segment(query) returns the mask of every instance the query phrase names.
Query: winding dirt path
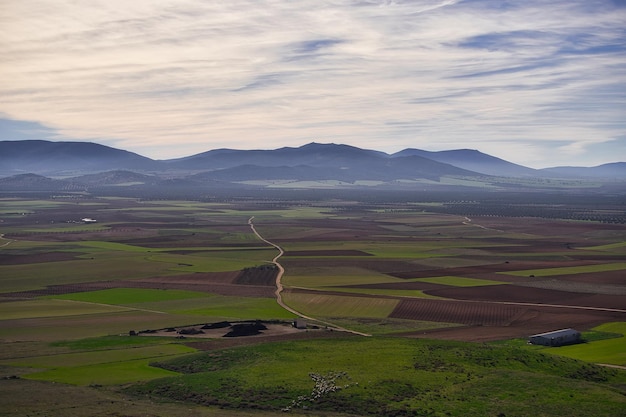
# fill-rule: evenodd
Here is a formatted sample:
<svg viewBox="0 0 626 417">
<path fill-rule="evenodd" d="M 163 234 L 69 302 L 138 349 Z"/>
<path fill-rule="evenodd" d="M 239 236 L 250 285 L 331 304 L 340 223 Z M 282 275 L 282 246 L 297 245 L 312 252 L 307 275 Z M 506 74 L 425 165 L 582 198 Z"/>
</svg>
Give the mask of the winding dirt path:
<svg viewBox="0 0 626 417">
<path fill-rule="evenodd" d="M 9 239 L 4 237 L 5 236 L 4 234 L 0 234 L 0 240 L 4 240 L 8 242 L 5 243 L 0 245 L 0 247 L 4 247 L 9 245 L 10 244 L 16 240 Z"/>
<path fill-rule="evenodd" d="M 252 231 L 260 240 L 277 249 L 279 253 L 271 261 L 278 269 L 278 273 L 276 277 L 276 289 L 275 294 L 277 302 L 281 307 L 299 317 L 309 320 L 322 323 L 335 330 L 347 332 L 363 336 L 372 336 L 368 334 L 344 328 L 325 321 L 308 316 L 286 305 L 282 299 L 282 292 L 284 288 L 282 284 L 282 278 L 285 271 L 283 266 L 278 261 L 279 258 L 284 255 L 284 250 L 278 245 L 264 238 L 256 229 L 253 222 L 254 216 L 249 218 L 248 223 Z"/>
</svg>

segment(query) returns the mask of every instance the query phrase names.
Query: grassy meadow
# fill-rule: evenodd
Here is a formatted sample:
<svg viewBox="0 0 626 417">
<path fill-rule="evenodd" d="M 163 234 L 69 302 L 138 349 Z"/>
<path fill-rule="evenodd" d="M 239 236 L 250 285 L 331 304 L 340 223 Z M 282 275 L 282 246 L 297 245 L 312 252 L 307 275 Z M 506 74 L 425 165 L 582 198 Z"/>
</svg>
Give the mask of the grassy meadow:
<svg viewBox="0 0 626 417">
<path fill-rule="evenodd" d="M 132 386 L 129 392 L 147 395 L 157 394 L 175 400 L 214 404 L 226 408 L 241 408 L 252 407 L 278 412 L 285 409 L 342 412 L 357 415 L 462 415 L 471 416 L 502 415 L 527 415 L 537 408 L 544 410 L 542 415 L 553 415 L 559 410 L 566 410 L 569 416 L 606 415 L 619 415 L 626 405 L 626 401 L 618 392 L 601 388 L 603 383 L 624 383 L 626 375 L 613 370 L 576 361 L 557 358 L 518 348 L 472 345 L 456 342 L 426 341 L 382 337 L 370 338 L 350 338 L 281 343 L 195 354 L 161 362 L 160 367 L 183 374 Z M 320 387 L 324 384 L 334 386 L 337 390 L 325 390 Z M 313 375 L 323 382 L 316 385 Z M 311 393 L 319 397 L 311 401 Z"/>
<path fill-rule="evenodd" d="M 588 362 L 614 365 L 619 366 L 626 367 L 626 322 L 611 322 L 595 327 L 591 331 L 583 333 L 583 338 L 587 340 L 587 343 L 567 346 L 563 346 L 557 349 L 544 349 L 548 353 Z"/>
</svg>

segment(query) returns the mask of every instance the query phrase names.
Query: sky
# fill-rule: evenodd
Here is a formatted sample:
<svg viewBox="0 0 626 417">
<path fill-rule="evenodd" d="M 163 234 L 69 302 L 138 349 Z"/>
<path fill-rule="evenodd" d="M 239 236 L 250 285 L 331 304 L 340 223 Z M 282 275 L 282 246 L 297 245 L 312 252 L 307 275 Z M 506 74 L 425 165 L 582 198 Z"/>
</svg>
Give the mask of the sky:
<svg viewBox="0 0 626 417">
<path fill-rule="evenodd" d="M 179 158 L 218 148 L 263 149 L 300 146 L 312 142 L 345 144 L 392 153 L 409 147 L 427 150 L 473 149 L 533 168 L 568 165 L 590 166 L 626 160 L 626 0 L 427 0 L 405 1 L 349 0 L 316 1 L 274 0 L 5 0 L 0 5 L 0 140 L 44 139 L 58 141 L 89 141 L 134 152 L 156 159 Z"/>
</svg>

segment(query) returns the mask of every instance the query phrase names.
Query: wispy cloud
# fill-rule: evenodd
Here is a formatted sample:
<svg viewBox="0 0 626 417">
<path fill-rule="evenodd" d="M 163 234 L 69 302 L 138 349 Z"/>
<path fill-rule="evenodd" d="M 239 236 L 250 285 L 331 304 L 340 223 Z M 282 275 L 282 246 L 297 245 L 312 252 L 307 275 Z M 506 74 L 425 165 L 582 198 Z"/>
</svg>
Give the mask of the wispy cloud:
<svg viewBox="0 0 626 417">
<path fill-rule="evenodd" d="M 289 2 L 284 0 L 208 2 L 198 0 L 118 1 L 24 0 L 0 4 L 0 113 L 5 119 L 35 122 L 57 132 L 57 137 L 72 140 L 93 140 L 159 158 L 177 157 L 220 147 L 263 148 L 300 145 L 313 140 L 340 142 L 393 152 L 409 146 L 427 149 L 475 148 L 515 162 L 533 166 L 568 164 L 594 165 L 619 157 L 605 150 L 623 142 L 626 125 L 626 8 L 617 0 L 495 2 L 490 0 L 348 1 Z"/>
</svg>

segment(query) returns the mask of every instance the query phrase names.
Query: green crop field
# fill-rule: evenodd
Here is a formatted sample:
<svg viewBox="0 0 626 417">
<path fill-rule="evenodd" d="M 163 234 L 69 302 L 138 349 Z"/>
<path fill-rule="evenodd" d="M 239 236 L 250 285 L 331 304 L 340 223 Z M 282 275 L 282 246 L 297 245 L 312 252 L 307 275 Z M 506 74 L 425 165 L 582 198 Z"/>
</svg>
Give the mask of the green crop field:
<svg viewBox="0 0 626 417">
<path fill-rule="evenodd" d="M 535 277 L 550 276 L 564 275 L 588 273 L 626 270 L 626 263 L 622 262 L 616 262 L 614 263 L 610 263 L 591 265 L 571 267 L 550 268 L 507 272 L 501 272 L 502 274 L 518 276 L 525 276 L 534 275 Z"/>
<path fill-rule="evenodd" d="M 52 283 L 57 284 L 68 284 L 137 278 L 164 275 L 175 275 L 176 271 L 171 269 L 176 263 L 155 262 L 145 258 L 142 254 L 137 255 L 133 253 L 115 254 L 108 253 L 98 255 L 93 259 L 80 259 L 76 261 L 67 261 L 18 265 L 5 265 L 0 267 L 2 274 L 0 278 L 1 292 L 23 291 L 43 288 Z"/>
<path fill-rule="evenodd" d="M 170 376 L 176 373 L 152 367 L 149 365 L 151 358 L 146 359 L 128 360 L 112 363 L 106 363 L 76 367 L 65 367 L 38 372 L 24 376 L 25 379 L 37 380 L 76 385 L 115 385 L 141 381 Z"/>
<path fill-rule="evenodd" d="M 104 290 L 74 293 L 62 295 L 48 296 L 50 298 L 79 301 L 91 303 L 118 305 L 134 305 L 140 303 L 144 303 L 171 300 L 182 300 L 203 297 L 207 297 L 206 293 L 179 290 L 134 289 L 132 288 L 116 288 Z"/>
<path fill-rule="evenodd" d="M 621 252 L 623 253 L 626 248 L 626 242 L 616 242 L 618 243 L 613 243 L 604 245 L 600 245 L 581 248 L 583 249 L 597 251 Z"/>
<path fill-rule="evenodd" d="M 328 318 L 333 317 L 387 317 L 396 305 L 396 300 L 371 297 L 358 297 L 331 295 L 320 292 L 320 294 L 289 293 L 284 295 L 284 299 L 287 304 L 298 310 L 305 311 L 310 314 L 315 316 Z"/>
<path fill-rule="evenodd" d="M 427 282 L 432 283 L 453 286 L 465 287 L 480 286 L 491 285 L 506 284 L 503 282 L 463 277 L 447 276 L 440 276 L 442 277 L 437 277 L 416 279 L 415 281 Z"/>
<path fill-rule="evenodd" d="M 581 360 L 593 363 L 598 363 L 615 365 L 620 366 L 626 366 L 626 322 L 617 322 L 615 323 L 607 323 L 593 328 L 591 333 L 598 332 L 607 334 L 608 338 L 603 338 L 599 340 L 595 340 L 585 343 L 555 348 L 548 348 L 544 349 L 545 352 L 557 355 Z M 582 338 L 588 338 L 584 333 Z"/>
<path fill-rule="evenodd" d="M 316 267 L 314 270 L 301 268 L 290 269 L 290 273 L 284 277 L 284 284 L 294 287 L 319 288 L 324 287 L 374 283 L 400 282 L 402 280 L 387 275 L 363 269 L 347 267 Z"/>
<path fill-rule="evenodd" d="M 0 320 L 9 320 L 48 317 L 77 316 L 91 314 L 95 314 L 128 311 L 127 308 L 116 306 L 96 305 L 91 303 L 77 302 L 66 300 L 53 300 L 35 299 L 37 300 L 17 301 L 9 303 L 0 303 Z"/>
<path fill-rule="evenodd" d="M 264 320 L 281 319 L 290 319 L 295 318 L 293 314 L 288 312 L 277 304 L 274 299 L 264 298 L 233 297 L 217 296 L 209 299 L 201 306 L 195 306 L 189 305 L 185 308 L 181 308 L 173 311 L 177 314 L 192 315 L 200 315 L 216 319 L 225 320 L 258 319 Z"/>
</svg>

